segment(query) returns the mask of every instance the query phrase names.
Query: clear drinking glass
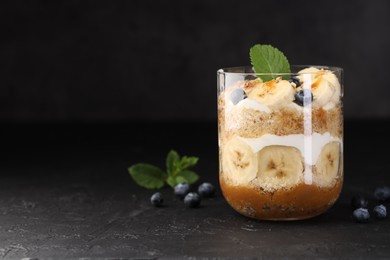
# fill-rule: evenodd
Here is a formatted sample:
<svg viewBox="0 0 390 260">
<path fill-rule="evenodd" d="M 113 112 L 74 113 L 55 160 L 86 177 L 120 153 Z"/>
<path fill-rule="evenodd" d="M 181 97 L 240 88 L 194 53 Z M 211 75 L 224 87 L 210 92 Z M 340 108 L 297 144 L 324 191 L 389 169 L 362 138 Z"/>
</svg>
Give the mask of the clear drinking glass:
<svg viewBox="0 0 390 260">
<path fill-rule="evenodd" d="M 218 91 L 218 116 L 220 185 L 226 201 L 238 212 L 249 217 L 264 220 L 294 220 L 310 218 L 323 213 L 333 205 L 341 192 L 343 180 L 343 110 L 342 106 L 343 88 L 343 70 L 337 67 L 319 66 L 291 66 L 291 73 L 274 75 L 254 73 L 251 67 L 237 67 L 221 69 L 217 71 Z"/>
</svg>

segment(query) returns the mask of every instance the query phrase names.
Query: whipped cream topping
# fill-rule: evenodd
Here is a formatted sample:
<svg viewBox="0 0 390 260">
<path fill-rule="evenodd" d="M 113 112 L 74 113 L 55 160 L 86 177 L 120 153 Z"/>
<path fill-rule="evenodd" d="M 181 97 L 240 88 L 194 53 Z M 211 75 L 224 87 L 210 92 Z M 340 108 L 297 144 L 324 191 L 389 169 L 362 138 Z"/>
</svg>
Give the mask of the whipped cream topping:
<svg viewBox="0 0 390 260">
<path fill-rule="evenodd" d="M 271 111 L 267 106 L 260 104 L 262 103 L 257 102 L 254 100 L 247 98 L 239 102 L 236 106 L 238 108 L 245 108 L 257 110 L 261 112 L 263 112 L 270 113 Z M 231 101 L 230 103 L 233 105 L 233 104 Z"/>
<path fill-rule="evenodd" d="M 235 105 L 233 103 L 230 99 L 228 100 L 226 108 L 227 112 L 230 113 L 234 108 L 234 110 L 239 109 L 237 110 L 247 109 L 251 109 L 266 113 L 271 113 L 272 111 L 269 107 L 249 98 L 247 98 L 240 101 Z M 295 110 L 299 112 L 302 112 L 303 110 L 302 106 L 300 106 L 293 102 L 286 103 L 283 107 L 291 110 Z"/>
<path fill-rule="evenodd" d="M 234 89 L 241 88 L 245 90 L 248 96 L 249 97 L 239 102 L 237 106 L 245 108 L 249 108 L 268 113 L 271 110 L 277 110 L 283 108 L 291 108 L 301 110 L 302 107 L 300 107 L 293 102 L 295 94 L 300 88 L 296 89 L 289 81 L 279 78 L 267 82 L 263 82 L 259 79 L 248 81 L 243 81 L 236 77 L 232 77 L 226 84 L 231 88 L 226 89 L 226 99 L 230 99 L 229 96 Z M 332 71 L 313 67 L 309 67 L 298 72 L 298 77 L 302 83 L 301 89 L 309 89 L 313 94 L 314 98 L 313 103 L 313 108 L 319 108 L 321 107 L 326 110 L 329 110 L 333 108 L 340 102 L 341 92 L 341 86 L 337 77 Z"/>
<path fill-rule="evenodd" d="M 317 108 L 321 107 L 326 110 L 332 109 L 340 102 L 341 90 L 340 82 L 339 81 L 335 74 L 328 70 L 321 69 L 321 70 L 313 67 L 309 67 L 298 72 L 299 76 L 298 77 L 303 83 L 303 88 L 311 90 L 314 96 L 313 107 Z"/>
<path fill-rule="evenodd" d="M 246 138 L 240 137 L 241 141 L 242 140 L 251 147 L 253 152 L 256 153 L 262 149 L 267 146 L 274 145 L 292 146 L 300 150 L 302 157 L 304 158 L 305 164 L 311 165 L 315 165 L 317 161 L 323 147 L 327 144 L 331 142 L 339 142 L 341 145 L 341 151 L 343 148 L 341 139 L 333 136 L 328 132 L 323 134 L 315 133 L 309 136 L 305 136 L 304 134 L 294 134 L 281 136 L 266 134 L 258 138 Z M 309 137 L 311 144 L 309 152 L 305 143 L 308 142 Z"/>
</svg>

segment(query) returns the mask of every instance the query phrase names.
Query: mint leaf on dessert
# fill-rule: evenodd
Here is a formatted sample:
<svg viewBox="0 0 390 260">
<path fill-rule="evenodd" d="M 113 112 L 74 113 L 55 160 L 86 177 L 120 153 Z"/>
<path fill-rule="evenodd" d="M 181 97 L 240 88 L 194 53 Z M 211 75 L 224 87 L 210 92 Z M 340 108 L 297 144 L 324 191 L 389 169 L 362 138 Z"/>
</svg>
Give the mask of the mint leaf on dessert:
<svg viewBox="0 0 390 260">
<path fill-rule="evenodd" d="M 139 185 L 145 188 L 150 189 L 158 189 L 163 187 L 165 183 L 165 179 L 166 179 L 164 172 L 159 168 L 149 164 L 139 163 L 128 168 L 128 170 L 134 181 Z"/>
<path fill-rule="evenodd" d="M 290 66 L 288 61 L 285 55 L 279 50 L 275 48 L 270 45 L 265 45 L 255 44 L 250 50 L 250 57 L 251 63 L 256 74 L 260 74 L 259 77 L 264 81 L 268 81 L 276 78 L 282 73 L 290 73 Z M 272 75 L 260 75 L 264 73 Z"/>
</svg>

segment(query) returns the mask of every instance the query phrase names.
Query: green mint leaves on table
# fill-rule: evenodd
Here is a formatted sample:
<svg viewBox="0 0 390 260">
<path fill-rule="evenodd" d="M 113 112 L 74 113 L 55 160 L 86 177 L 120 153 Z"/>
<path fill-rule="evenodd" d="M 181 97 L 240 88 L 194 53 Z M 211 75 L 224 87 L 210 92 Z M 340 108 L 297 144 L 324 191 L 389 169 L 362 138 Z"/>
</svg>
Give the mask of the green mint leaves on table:
<svg viewBox="0 0 390 260">
<path fill-rule="evenodd" d="M 139 185 L 145 188 L 150 189 L 158 189 L 163 187 L 166 183 L 172 187 L 175 187 L 177 184 L 185 182 L 185 183 L 192 184 L 196 182 L 200 178 L 195 172 L 190 169 L 197 164 L 199 158 L 195 157 L 184 156 L 180 157 L 176 151 L 172 150 L 168 154 L 166 160 L 166 172 L 159 168 L 155 166 L 149 164 L 143 163 L 136 164 L 128 168 L 129 173 L 135 182 Z"/>
<path fill-rule="evenodd" d="M 255 44 L 250 50 L 250 57 L 251 63 L 256 74 L 260 74 L 265 73 L 269 73 L 272 75 L 257 75 L 264 81 L 268 81 L 274 79 L 279 76 L 281 76 L 280 73 L 290 73 L 290 66 L 288 61 L 285 55 L 279 50 L 275 48 L 270 45 L 265 45 Z"/>
</svg>

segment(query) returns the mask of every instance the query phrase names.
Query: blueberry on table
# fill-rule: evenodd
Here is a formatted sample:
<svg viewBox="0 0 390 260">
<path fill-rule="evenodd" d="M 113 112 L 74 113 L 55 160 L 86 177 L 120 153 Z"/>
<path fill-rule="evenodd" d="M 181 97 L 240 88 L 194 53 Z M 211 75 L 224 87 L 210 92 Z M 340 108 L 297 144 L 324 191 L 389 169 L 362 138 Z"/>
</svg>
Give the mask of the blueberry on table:
<svg viewBox="0 0 390 260">
<path fill-rule="evenodd" d="M 174 189 L 174 194 L 181 199 L 183 199 L 188 193 L 190 189 L 190 188 L 189 184 L 185 183 L 180 183 L 176 185 Z"/>
<path fill-rule="evenodd" d="M 291 83 L 293 83 L 297 86 L 295 87 L 299 87 L 301 84 L 299 79 L 295 77 L 290 78 L 288 81 Z"/>
<path fill-rule="evenodd" d="M 387 217 L 387 210 L 385 206 L 383 205 L 379 205 L 375 206 L 373 210 L 375 217 L 379 219 L 383 219 Z"/>
<path fill-rule="evenodd" d="M 358 208 L 353 211 L 353 216 L 356 221 L 360 223 L 367 223 L 369 221 L 370 217 L 370 215 L 367 209 L 363 208 Z"/>
<path fill-rule="evenodd" d="M 374 196 L 377 200 L 381 201 L 385 201 L 389 199 L 390 197 L 390 188 L 386 186 L 382 186 L 375 189 Z"/>
<path fill-rule="evenodd" d="M 306 89 L 304 89 L 299 91 L 295 94 L 295 98 L 294 102 L 299 105 L 302 106 L 303 106 L 312 102 L 313 100 L 313 96 L 310 90 Z"/>
<path fill-rule="evenodd" d="M 195 208 L 199 206 L 201 201 L 201 200 L 200 196 L 196 193 L 194 192 L 190 192 L 185 196 L 184 201 L 185 206 L 189 208 Z"/>
<path fill-rule="evenodd" d="M 215 193 L 215 187 L 210 183 L 204 182 L 206 183 L 202 183 L 198 188 L 198 194 L 202 197 L 212 197 Z"/>
<path fill-rule="evenodd" d="M 162 194 L 159 192 L 157 192 L 153 194 L 150 199 L 152 205 L 156 206 L 157 207 L 161 206 L 162 205 L 164 200 L 163 201 Z"/>
<path fill-rule="evenodd" d="M 354 196 L 351 201 L 351 205 L 354 209 L 361 208 L 367 208 L 368 204 L 368 200 L 363 196 L 359 195 L 355 196 Z"/>
<path fill-rule="evenodd" d="M 239 88 L 240 89 L 236 89 L 230 94 L 230 98 L 233 104 L 235 105 L 241 101 L 242 100 L 246 98 L 247 98 L 245 91 L 243 89 Z"/>
</svg>

